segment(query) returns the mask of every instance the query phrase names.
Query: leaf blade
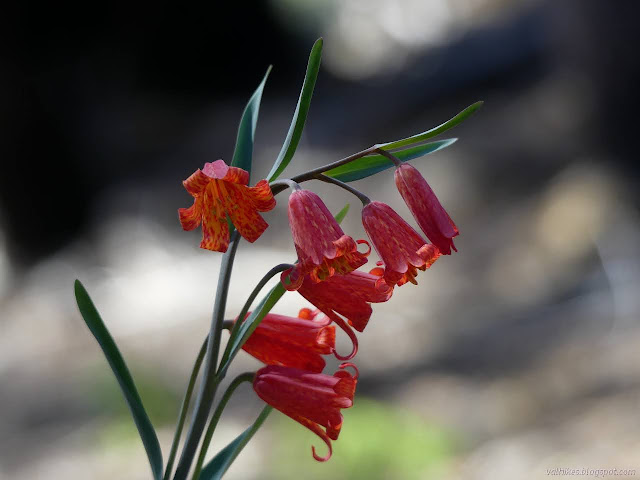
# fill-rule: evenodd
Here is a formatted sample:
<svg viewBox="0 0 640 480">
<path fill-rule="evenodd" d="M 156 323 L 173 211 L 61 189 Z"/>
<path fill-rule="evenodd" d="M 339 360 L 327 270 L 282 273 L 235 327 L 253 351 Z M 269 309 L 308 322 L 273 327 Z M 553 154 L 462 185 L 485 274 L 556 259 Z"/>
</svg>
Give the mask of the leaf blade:
<svg viewBox="0 0 640 480">
<path fill-rule="evenodd" d="M 334 217 L 337 223 L 339 224 L 343 221 L 347 214 L 350 208 L 350 204 L 348 202 Z"/>
<path fill-rule="evenodd" d="M 272 67 L 273 66 L 269 66 L 261 82 L 250 98 L 243 112 L 239 126 L 231 165 L 245 170 L 251 173 L 253 148 L 260 104 L 264 87 Z"/>
<path fill-rule="evenodd" d="M 102 320 L 88 293 L 80 281 L 76 280 L 74 286 L 75 295 L 79 310 L 90 331 L 98 342 L 120 386 L 139 432 L 142 441 L 147 454 L 155 480 L 161 480 L 163 470 L 161 449 L 154 429 L 143 406 L 141 399 L 125 362 L 108 330 Z"/>
<path fill-rule="evenodd" d="M 264 422 L 273 409 L 271 406 L 265 406 L 262 411 L 253 424 L 237 437 L 217 454 L 202 470 L 199 479 L 202 480 L 220 480 L 226 472 L 235 459 L 243 449 Z"/>
<path fill-rule="evenodd" d="M 422 142 L 438 135 L 461 123 L 473 114 L 483 105 L 484 101 L 478 101 L 467 107 L 449 120 L 438 126 L 426 131 L 401 140 L 375 145 L 378 147 L 390 150 Z"/>
<path fill-rule="evenodd" d="M 290 162 L 296 150 L 303 131 L 321 62 L 323 39 L 319 38 L 314 44 L 311 51 L 303 84 L 290 127 L 280 152 L 272 168 L 267 177 L 267 181 L 271 182 L 277 178 L 284 170 Z"/>
<path fill-rule="evenodd" d="M 385 170 L 394 166 L 390 159 L 378 154 L 365 156 L 349 163 L 324 172 L 325 176 L 326 175 L 344 182 L 349 182 L 362 179 Z M 404 162 L 439 151 L 453 144 L 458 139 L 452 138 L 453 139 L 440 140 L 394 152 L 394 156 Z"/>
</svg>

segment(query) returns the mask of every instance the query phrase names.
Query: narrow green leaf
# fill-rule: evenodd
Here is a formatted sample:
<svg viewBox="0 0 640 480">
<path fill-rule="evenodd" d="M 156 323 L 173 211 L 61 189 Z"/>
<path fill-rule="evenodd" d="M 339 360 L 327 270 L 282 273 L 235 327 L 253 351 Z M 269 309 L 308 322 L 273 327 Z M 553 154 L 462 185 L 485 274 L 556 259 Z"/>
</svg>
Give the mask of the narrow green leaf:
<svg viewBox="0 0 640 480">
<path fill-rule="evenodd" d="M 366 156 L 327 171 L 323 174 L 344 182 L 349 182 L 362 179 L 385 170 L 394 166 L 390 159 L 378 154 Z M 430 154 L 447 147 L 454 143 L 457 139 L 453 138 L 429 143 L 394 152 L 394 156 L 405 162 L 425 155 Z"/>
<path fill-rule="evenodd" d="M 233 341 L 228 358 L 224 362 L 219 368 L 219 372 L 223 375 L 236 355 L 249 337 L 257 327 L 264 317 L 273 307 L 286 292 L 280 281 L 276 286 L 273 287 L 267 295 L 263 298 L 259 304 L 251 313 L 242 324 L 237 335 Z"/>
<path fill-rule="evenodd" d="M 247 104 L 244 111 L 239 125 L 234 153 L 231 165 L 251 172 L 253 147 L 258 116 L 261 99 L 264 87 L 272 66 L 269 66 L 262 81 L 253 94 Z"/>
<path fill-rule="evenodd" d="M 172 469 L 179 444 L 187 412 L 192 394 L 202 362 L 206 353 L 208 341 L 208 335 L 204 341 L 201 347 L 195 362 L 181 406 L 177 424 L 165 471 L 164 480 L 169 480 L 172 473 Z"/>
<path fill-rule="evenodd" d="M 471 105 L 443 124 L 421 133 L 401 140 L 375 145 L 379 147 L 384 147 L 384 150 L 390 150 L 421 142 L 436 136 L 461 123 L 478 110 L 483 105 L 484 101 L 479 101 Z"/>
<path fill-rule="evenodd" d="M 350 205 L 351 204 L 347 203 L 338 214 L 336 214 L 334 218 L 338 224 L 342 224 L 341 223 L 344 219 L 349 211 Z"/>
<path fill-rule="evenodd" d="M 272 168 L 267 177 L 267 181 L 271 182 L 279 176 L 291 161 L 296 150 L 303 131 L 320 66 L 323 42 L 323 38 L 319 38 L 314 44 L 311 51 L 303 84 L 298 101 L 286 139 L 278 156 Z"/>
<path fill-rule="evenodd" d="M 220 480 L 226 472 L 235 459 L 247 444 L 269 415 L 273 408 L 269 406 L 265 406 L 255 422 L 217 454 L 203 469 L 198 480 Z"/>
<path fill-rule="evenodd" d="M 154 478 L 158 480 L 162 478 L 163 463 L 161 449 L 154 429 L 143 406 L 141 399 L 126 364 L 86 290 L 79 280 L 75 280 L 74 288 L 77 304 L 83 319 L 101 347 L 108 362 L 112 369 L 125 397 L 142 440 L 147 454 Z"/>
</svg>

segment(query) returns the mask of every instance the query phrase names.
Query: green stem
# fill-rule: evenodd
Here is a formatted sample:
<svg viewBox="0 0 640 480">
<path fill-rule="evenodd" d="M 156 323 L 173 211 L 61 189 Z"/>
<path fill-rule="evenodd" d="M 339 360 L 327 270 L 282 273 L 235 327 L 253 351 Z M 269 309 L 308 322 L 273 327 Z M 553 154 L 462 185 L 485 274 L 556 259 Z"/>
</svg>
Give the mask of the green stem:
<svg viewBox="0 0 640 480">
<path fill-rule="evenodd" d="M 368 204 L 372 201 L 365 194 L 345 183 L 341 181 L 325 175 L 323 174 L 317 174 L 316 179 L 321 181 L 327 183 L 333 184 L 351 193 L 357 197 L 361 201 L 364 206 Z"/>
<path fill-rule="evenodd" d="M 194 409 L 192 420 L 178 465 L 173 480 L 186 480 L 194 456 L 212 406 L 219 380 L 215 374 L 219 351 L 223 323 L 233 263 L 240 238 L 239 234 L 236 230 L 231 236 L 230 244 L 222 259 L 210 332 L 204 373 L 203 379 Z"/>
<path fill-rule="evenodd" d="M 224 364 L 231 352 L 231 348 L 233 341 L 237 336 L 241 326 L 253 302 L 259 293 L 269 280 L 276 274 L 293 267 L 291 264 L 279 264 L 267 272 L 252 291 L 241 310 L 230 333 L 230 337 L 227 343 L 227 346 L 223 354 L 220 365 Z M 218 371 L 219 376 L 222 372 Z M 223 379 L 222 375 L 219 380 Z"/>
<path fill-rule="evenodd" d="M 198 480 L 206 454 L 214 432 L 225 407 L 237 387 L 244 382 L 252 382 L 256 372 L 245 372 L 234 379 L 228 387 L 220 401 L 211 419 L 203 440 L 198 459 L 193 473 L 192 480 Z"/>
<path fill-rule="evenodd" d="M 200 367 L 207 349 L 208 337 L 206 337 L 203 343 L 196 359 L 186 391 L 180 409 L 179 417 L 164 475 L 163 480 L 169 480 L 172 470 L 180 439 L 194 386 L 199 372 Z"/>
</svg>

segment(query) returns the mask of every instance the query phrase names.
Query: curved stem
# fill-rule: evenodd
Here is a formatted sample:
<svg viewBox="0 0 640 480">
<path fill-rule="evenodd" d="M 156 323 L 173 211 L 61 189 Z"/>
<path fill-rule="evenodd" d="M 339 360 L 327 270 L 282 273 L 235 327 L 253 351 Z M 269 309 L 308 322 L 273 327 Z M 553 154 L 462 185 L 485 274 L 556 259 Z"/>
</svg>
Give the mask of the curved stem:
<svg viewBox="0 0 640 480">
<path fill-rule="evenodd" d="M 231 331 L 234 325 L 234 320 L 224 320 L 223 322 L 222 329 L 225 330 Z"/>
<path fill-rule="evenodd" d="M 361 201 L 363 205 L 366 205 L 372 201 L 364 194 L 358 190 L 343 182 L 339 180 L 330 177 L 323 174 L 318 174 L 315 178 L 323 182 L 333 184 L 351 193 L 357 197 Z"/>
<path fill-rule="evenodd" d="M 240 238 L 239 232 L 235 231 L 231 236 L 229 246 L 222 259 L 209 337 L 205 367 L 202 384 L 197 398 L 191 423 L 173 480 L 185 480 L 187 476 L 208 417 L 215 395 L 219 380 L 215 374 L 219 350 L 222 329 L 233 263 Z"/>
<path fill-rule="evenodd" d="M 276 189 L 278 193 L 288 187 L 295 191 L 302 189 L 297 182 L 291 179 L 281 179 L 271 183 L 269 187 L 273 190 Z"/>
<path fill-rule="evenodd" d="M 166 468 L 163 480 L 169 480 L 173 467 L 173 465 L 177 451 L 187 412 L 194 386 L 207 348 L 208 340 L 208 336 L 204 341 L 197 356 L 180 409 L 179 417 L 170 452 L 167 462 Z"/>
<path fill-rule="evenodd" d="M 241 326 L 253 302 L 262 289 L 271 278 L 278 273 L 279 273 L 293 267 L 291 264 L 279 264 L 268 271 L 258 283 L 247 299 L 238 316 L 231 330 L 229 339 L 221 360 L 220 365 L 223 365 L 230 354 L 230 350 L 234 340 L 237 336 Z"/>
<path fill-rule="evenodd" d="M 331 163 L 296 176 L 290 178 L 290 180 L 297 183 L 301 183 L 313 179 L 318 175 L 332 169 L 351 162 L 365 156 L 376 152 L 380 147 L 375 145 L 366 149 Z M 270 184 L 273 194 L 276 195 L 288 187 L 288 185 L 280 183 L 281 181 L 274 182 Z"/>
<path fill-rule="evenodd" d="M 399 166 L 403 164 L 403 162 L 395 156 L 387 151 L 377 147 L 375 151 L 383 156 L 384 156 L 393 162 L 395 166 Z"/>
<path fill-rule="evenodd" d="M 198 480 L 206 454 L 214 432 L 225 407 L 237 387 L 244 382 L 252 382 L 256 372 L 245 372 L 234 379 L 228 387 L 220 401 L 211 419 L 203 440 L 199 456 L 197 460 L 193 475 L 191 480 Z"/>
</svg>

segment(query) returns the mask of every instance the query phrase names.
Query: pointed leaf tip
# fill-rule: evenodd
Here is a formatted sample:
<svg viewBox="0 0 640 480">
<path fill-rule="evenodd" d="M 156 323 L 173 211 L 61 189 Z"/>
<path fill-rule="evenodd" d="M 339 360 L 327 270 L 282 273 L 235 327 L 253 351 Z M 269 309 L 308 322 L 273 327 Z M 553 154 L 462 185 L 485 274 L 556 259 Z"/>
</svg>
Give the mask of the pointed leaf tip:
<svg viewBox="0 0 640 480">
<path fill-rule="evenodd" d="M 464 121 L 478 110 L 483 105 L 484 101 L 478 101 L 469 106 L 447 121 L 438 126 L 423 132 L 401 140 L 379 144 L 377 146 L 386 150 L 390 150 L 415 145 L 438 135 L 456 126 Z"/>
<path fill-rule="evenodd" d="M 269 173 L 266 179 L 270 182 L 274 181 L 285 169 L 292 159 L 299 143 L 305 124 L 320 66 L 321 60 L 323 41 L 321 36 L 314 44 L 311 50 L 305 76 L 300 94 L 288 132 L 280 152 Z"/>
<path fill-rule="evenodd" d="M 74 291 L 79 310 L 87 326 L 99 344 L 120 386 L 141 438 L 149 460 L 154 479 L 158 480 L 162 478 L 163 463 L 161 449 L 154 429 L 143 406 L 142 401 L 136 388 L 133 379 L 123 358 L 116 344 L 101 318 L 88 293 L 80 281 L 76 279 L 74 283 Z"/>
<path fill-rule="evenodd" d="M 245 170 L 251 172 L 253 149 L 259 111 L 263 90 L 273 65 L 269 65 L 263 78 L 246 105 L 238 129 L 237 138 L 231 165 Z"/>
<path fill-rule="evenodd" d="M 334 217 L 337 223 L 339 224 L 343 221 L 347 214 L 350 208 L 350 204 L 348 202 Z"/>
</svg>

